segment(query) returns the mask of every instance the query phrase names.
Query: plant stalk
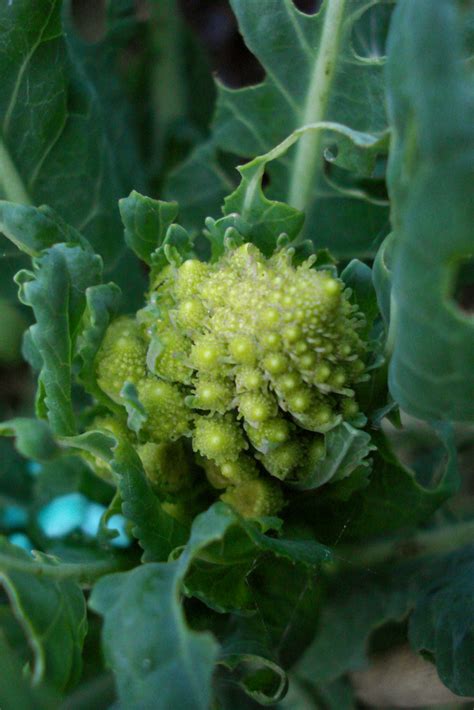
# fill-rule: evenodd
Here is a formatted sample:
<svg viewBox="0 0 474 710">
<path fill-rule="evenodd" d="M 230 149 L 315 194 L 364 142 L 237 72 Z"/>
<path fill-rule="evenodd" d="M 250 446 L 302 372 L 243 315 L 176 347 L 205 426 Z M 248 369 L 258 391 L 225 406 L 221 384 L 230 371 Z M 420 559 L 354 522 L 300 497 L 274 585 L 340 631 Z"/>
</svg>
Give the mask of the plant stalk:
<svg viewBox="0 0 474 710">
<path fill-rule="evenodd" d="M 323 121 L 325 118 L 338 56 L 342 25 L 346 0 L 326 0 L 326 12 L 323 25 L 320 46 L 318 51 L 304 111 L 302 125 Z M 288 203 L 298 209 L 304 211 L 309 201 L 314 185 L 318 167 L 321 162 L 321 145 L 322 135 L 320 130 L 306 134 L 302 137 L 297 146 L 292 171 L 288 194 Z"/>
</svg>

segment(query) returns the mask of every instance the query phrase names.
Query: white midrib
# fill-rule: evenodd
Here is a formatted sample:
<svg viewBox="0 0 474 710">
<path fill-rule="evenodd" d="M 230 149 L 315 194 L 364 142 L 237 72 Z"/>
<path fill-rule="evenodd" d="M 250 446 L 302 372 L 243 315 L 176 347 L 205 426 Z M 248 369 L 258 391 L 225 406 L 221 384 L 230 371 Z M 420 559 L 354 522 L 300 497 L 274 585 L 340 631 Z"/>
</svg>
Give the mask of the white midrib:
<svg viewBox="0 0 474 710">
<path fill-rule="evenodd" d="M 323 26 L 320 45 L 315 61 L 303 114 L 303 125 L 323 121 L 325 117 L 338 56 L 342 24 L 346 0 L 326 0 L 327 6 Z M 300 139 L 297 146 L 291 173 L 291 177 L 288 192 L 288 203 L 297 209 L 305 210 L 311 196 L 319 163 L 322 135 L 322 131 L 316 131 L 307 134 Z"/>
</svg>

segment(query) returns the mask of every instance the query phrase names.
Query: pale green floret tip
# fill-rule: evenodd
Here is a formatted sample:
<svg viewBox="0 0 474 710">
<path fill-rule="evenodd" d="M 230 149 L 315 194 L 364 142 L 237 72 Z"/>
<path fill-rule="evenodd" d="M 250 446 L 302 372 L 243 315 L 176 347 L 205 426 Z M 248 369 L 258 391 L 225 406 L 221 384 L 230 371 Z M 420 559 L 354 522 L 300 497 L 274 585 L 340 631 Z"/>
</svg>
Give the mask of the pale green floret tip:
<svg viewBox="0 0 474 710">
<path fill-rule="evenodd" d="M 183 301 L 182 301 L 178 308 L 177 315 L 177 320 L 180 326 L 181 326 L 185 329 L 194 329 L 198 327 L 206 315 L 205 309 L 201 301 L 197 298 L 189 298 Z"/>
<path fill-rule="evenodd" d="M 135 385 L 146 376 L 146 345 L 141 335 L 140 328 L 134 319 L 124 316 L 116 320 L 109 326 L 96 359 L 96 371 L 98 384 L 104 392 L 117 402 L 121 402 L 120 393 L 126 381 Z"/>
<path fill-rule="evenodd" d="M 189 485 L 191 481 L 191 470 L 190 461 L 182 441 L 166 442 L 158 444 L 150 442 L 138 446 L 137 451 L 142 463 L 145 472 L 152 485 L 160 493 L 167 495 L 177 494 Z"/>
<path fill-rule="evenodd" d="M 177 385 L 151 377 L 139 382 L 138 391 L 138 397 L 146 412 L 147 416 L 143 429 L 151 441 L 158 442 L 177 439 L 189 433 L 192 418 L 192 414 L 186 405 L 184 395 Z"/>
<path fill-rule="evenodd" d="M 203 376 L 196 381 L 195 388 L 195 394 L 194 407 L 221 413 L 224 413 L 231 405 L 234 395 L 233 390 L 229 382 Z"/>
<path fill-rule="evenodd" d="M 241 451 L 247 448 L 243 433 L 235 420 L 229 414 L 222 417 L 215 416 L 210 418 L 202 417 L 196 418 L 195 426 L 192 437 L 192 441 L 194 450 L 206 458 L 211 459 L 218 463 L 223 463 L 227 461 L 233 461 L 237 459 Z"/>
<path fill-rule="evenodd" d="M 190 358 L 191 364 L 196 370 L 211 371 L 215 371 L 219 365 L 223 357 L 224 353 L 223 345 L 216 339 L 208 335 L 206 335 L 199 338 L 192 347 Z"/>
<path fill-rule="evenodd" d="M 275 399 L 262 393 L 246 393 L 241 396 L 239 402 L 239 412 L 248 423 L 259 426 L 258 425 L 267 420 L 276 413 L 277 408 Z"/>
<path fill-rule="evenodd" d="M 221 500 L 234 508 L 242 516 L 248 518 L 255 518 L 275 515 L 282 509 L 284 502 L 283 495 L 280 488 L 273 481 L 264 479 L 256 479 L 228 489 L 221 497 Z"/>
<path fill-rule="evenodd" d="M 229 346 L 230 353 L 236 363 L 247 365 L 254 365 L 257 355 L 256 345 L 251 337 L 241 336 L 231 339 Z"/>
<path fill-rule="evenodd" d="M 302 441 L 298 439 L 293 440 L 280 446 L 264 455 L 257 454 L 259 459 L 270 474 L 282 480 L 293 477 L 290 475 L 302 464 L 305 454 L 305 447 Z"/>
<path fill-rule="evenodd" d="M 246 391 L 251 391 L 260 389 L 264 389 L 265 385 L 263 374 L 258 368 L 246 367 L 242 367 L 236 371 L 235 380 L 237 392 Z"/>
<path fill-rule="evenodd" d="M 201 484 L 207 490 L 225 490 L 221 498 L 248 517 L 277 513 L 283 504 L 282 490 L 276 480 L 294 480 L 304 471 L 308 458 L 317 462 L 325 455 L 325 434 L 343 419 L 352 420 L 359 413 L 354 386 L 365 379 L 367 345 L 359 335 L 365 319 L 349 299 L 350 292 L 331 270 L 314 269 L 314 257 L 295 267 L 292 262 L 295 250 L 281 249 L 268 259 L 251 243 L 234 248 L 228 246 L 217 262 L 208 264 L 193 258 L 153 273 L 146 306 L 134 318 L 120 317 L 109 326 L 96 361 L 97 383 L 110 398 L 123 405 L 120 393 L 126 381 L 133 383 L 147 415 L 138 434 L 130 432 L 131 440 L 143 461 L 145 470 L 156 491 L 174 494 L 173 482 L 164 485 L 162 451 L 171 457 L 179 454 L 177 447 L 187 436 L 191 441 L 195 466 L 202 471 Z M 190 444 L 182 449 L 189 456 Z"/>
</svg>

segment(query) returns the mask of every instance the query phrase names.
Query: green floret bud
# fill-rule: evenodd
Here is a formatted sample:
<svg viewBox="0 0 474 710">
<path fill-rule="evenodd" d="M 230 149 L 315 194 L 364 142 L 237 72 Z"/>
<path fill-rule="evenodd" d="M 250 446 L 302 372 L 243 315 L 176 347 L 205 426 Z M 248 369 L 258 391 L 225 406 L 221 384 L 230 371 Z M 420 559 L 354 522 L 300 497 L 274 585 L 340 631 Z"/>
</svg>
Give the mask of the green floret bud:
<svg viewBox="0 0 474 710">
<path fill-rule="evenodd" d="M 206 310 L 199 298 L 189 298 L 180 302 L 177 312 L 177 321 L 182 328 L 186 329 L 195 329 L 199 327 L 206 315 Z"/>
<path fill-rule="evenodd" d="M 254 448 L 263 453 L 265 453 L 288 440 L 291 432 L 290 423 L 282 418 L 272 418 L 258 427 L 254 427 L 246 424 L 245 428 L 248 437 Z"/>
<path fill-rule="evenodd" d="M 192 259 L 186 261 L 179 267 L 176 278 L 175 290 L 176 296 L 180 299 L 185 299 L 194 297 L 199 291 L 202 283 L 206 278 L 210 269 L 209 265 L 198 260 Z"/>
<path fill-rule="evenodd" d="M 144 434 L 152 441 L 159 443 L 163 441 L 174 440 L 189 433 L 192 418 L 192 414 L 185 402 L 185 396 L 178 386 L 153 377 L 140 381 L 138 388 L 139 399 L 146 411 L 147 419 L 143 427 Z"/>
<path fill-rule="evenodd" d="M 206 458 L 211 459 L 220 464 L 230 461 L 235 461 L 239 455 L 247 446 L 241 429 L 233 417 L 229 415 L 221 416 L 216 415 L 210 418 L 202 416 L 196 418 L 195 427 L 192 437 L 194 450 Z"/>
<path fill-rule="evenodd" d="M 189 486 L 192 479 L 190 461 L 182 441 L 157 444 L 152 442 L 148 442 L 138 447 L 137 451 L 142 462 L 145 472 L 153 487 L 163 496 L 176 494 Z"/>
<path fill-rule="evenodd" d="M 235 377 L 235 381 L 237 392 L 252 391 L 266 388 L 265 387 L 265 381 L 262 373 L 259 369 L 250 367 L 242 367 L 237 369 Z"/>
<path fill-rule="evenodd" d="M 190 382 L 192 371 L 188 364 L 188 359 L 191 346 L 190 340 L 173 326 L 169 325 L 168 327 L 162 327 L 153 338 L 149 353 L 157 353 L 153 361 L 149 360 L 149 364 L 153 366 L 153 372 L 157 374 L 162 378 L 175 382 L 186 384 Z"/>
<path fill-rule="evenodd" d="M 225 355 L 225 350 L 222 343 L 216 338 L 210 335 L 204 335 L 196 339 L 191 351 L 190 360 L 193 367 L 199 371 L 215 371 L 220 365 Z"/>
<path fill-rule="evenodd" d="M 256 344 L 253 339 L 247 336 L 239 336 L 232 339 L 229 344 L 229 350 L 232 357 L 236 363 L 246 365 L 254 365 L 257 357 L 257 349 Z"/>
<path fill-rule="evenodd" d="M 244 393 L 239 399 L 239 413 L 250 425 L 257 426 L 266 421 L 277 413 L 277 405 L 275 399 L 267 394 L 258 393 Z"/>
<path fill-rule="evenodd" d="M 134 385 L 147 416 L 134 440 L 153 487 L 167 495 L 178 495 L 185 469 L 164 471 L 167 463 L 182 456 L 178 451 L 182 437 L 189 437 L 203 475 L 214 488 L 226 488 L 223 498 L 248 517 L 277 512 L 282 504 L 282 492 L 272 477 L 287 481 L 301 476 L 311 455 L 318 465 L 317 444 L 324 454 L 324 434 L 344 419 L 353 421 L 358 411 L 354 386 L 365 379 L 367 345 L 360 336 L 365 319 L 349 299 L 352 293 L 333 272 L 314 268 L 314 257 L 295 267 L 292 262 L 294 250 L 283 248 L 267 259 L 256 246 L 247 243 L 235 249 L 227 239 L 224 254 L 212 264 L 193 259 L 153 272 L 146 306 L 134 318 L 122 317 L 110 325 L 96 360 L 98 385 L 113 399 L 122 404 L 120 393 L 126 380 Z M 205 497 L 211 489 L 204 483 Z"/>
<path fill-rule="evenodd" d="M 214 488 L 221 489 L 240 484 L 258 478 L 259 474 L 255 460 L 245 454 L 241 454 L 235 461 L 228 461 L 218 465 L 213 461 L 203 459 L 203 465 L 208 479 L 210 483 Z"/>
<path fill-rule="evenodd" d="M 192 401 L 193 408 L 208 410 L 212 412 L 224 413 L 230 408 L 234 395 L 233 387 L 229 381 L 216 379 L 209 376 L 201 376 L 195 383 L 195 395 Z"/>
<path fill-rule="evenodd" d="M 266 516 L 272 516 L 278 514 L 283 506 L 284 502 L 283 495 L 278 485 L 272 481 L 260 478 L 246 482 L 231 488 L 221 495 L 221 500 L 231 506 L 242 516 L 248 518 L 256 518 Z"/>
<path fill-rule="evenodd" d="M 117 319 L 108 327 L 103 342 L 96 359 L 96 368 L 97 382 L 102 390 L 117 402 L 121 402 L 120 393 L 126 381 L 135 385 L 146 376 L 146 344 L 142 337 L 140 327 L 136 321 L 132 318 L 124 316 Z"/>
<path fill-rule="evenodd" d="M 303 463 L 306 451 L 306 447 L 304 443 L 301 439 L 294 439 L 281 445 L 264 455 L 257 454 L 258 458 L 269 473 L 273 476 L 282 480 L 293 477 L 290 475 Z"/>
</svg>

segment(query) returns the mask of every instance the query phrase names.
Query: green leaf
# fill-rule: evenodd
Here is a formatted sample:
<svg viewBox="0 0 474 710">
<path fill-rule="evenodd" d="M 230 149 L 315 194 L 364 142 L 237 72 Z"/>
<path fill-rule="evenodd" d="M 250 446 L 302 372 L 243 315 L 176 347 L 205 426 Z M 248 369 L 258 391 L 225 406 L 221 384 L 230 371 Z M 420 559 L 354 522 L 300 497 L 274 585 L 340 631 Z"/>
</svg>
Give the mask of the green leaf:
<svg viewBox="0 0 474 710">
<path fill-rule="evenodd" d="M 53 697 L 51 693 L 46 693 L 38 688 L 32 689 L 24 676 L 22 663 L 8 643 L 2 629 L 0 635 L 0 699 L 1 707 L 5 710 L 16 710 L 20 708 L 24 710 L 51 710 L 57 706 L 59 700 Z"/>
<path fill-rule="evenodd" d="M 415 650 L 430 653 L 435 660 L 439 676 L 445 685 L 456 694 L 466 696 L 474 696 L 474 668 L 472 662 L 474 652 L 474 544 L 461 551 L 438 562 L 423 576 L 423 582 L 415 609 L 410 618 L 409 631 L 409 640 Z"/>
<path fill-rule="evenodd" d="M 124 514 L 134 525 L 132 532 L 139 542 L 144 551 L 143 560 L 147 562 L 156 561 L 165 561 L 174 549 L 184 544 L 187 538 L 187 530 L 185 526 L 167 513 L 163 509 L 159 500 L 153 492 L 144 472 L 140 459 L 131 445 L 126 442 L 119 442 L 112 461 L 111 466 L 118 479 L 118 486 L 122 500 L 122 509 Z"/>
<path fill-rule="evenodd" d="M 138 397 L 137 391 L 132 382 L 126 382 L 121 390 L 120 395 L 128 414 L 127 424 L 128 428 L 138 434 L 141 428 L 147 419 L 147 414 L 145 409 Z"/>
<path fill-rule="evenodd" d="M 390 155 L 388 178 L 393 208 L 394 235 L 392 276 L 390 338 L 393 347 L 389 384 L 393 396 L 407 412 L 418 418 L 474 421 L 474 382 L 472 363 L 474 348 L 474 320 L 455 303 L 454 296 L 456 278 L 463 259 L 473 258 L 472 226 L 474 219 L 474 203 L 472 199 L 473 166 L 470 157 L 474 148 L 474 106 L 472 98 L 472 76 L 467 69 L 464 61 L 469 54 L 465 29 L 473 10 L 453 0 L 411 2 L 402 0 L 396 10 L 390 35 L 387 80 L 394 135 L 393 149 Z"/>
<path fill-rule="evenodd" d="M 368 486 L 358 491 L 346 502 L 339 500 L 331 500 L 330 492 L 311 501 L 299 498 L 296 502 L 301 513 L 306 509 L 308 517 L 313 523 L 319 539 L 330 545 L 340 540 L 360 539 L 369 536 L 401 530 L 408 530 L 425 521 L 448 499 L 459 489 L 459 474 L 457 466 L 457 456 L 452 430 L 448 425 L 437 427 L 436 432 L 443 447 L 445 456 L 444 469 L 435 487 L 424 487 L 417 481 L 413 472 L 401 464 L 391 450 L 387 441 L 381 432 L 373 432 L 373 442 L 378 449 L 372 453 L 373 465 Z"/>
<path fill-rule="evenodd" d="M 224 202 L 224 212 L 227 216 L 237 212 L 250 227 L 248 237 L 264 252 L 271 253 L 275 247 L 277 239 L 282 233 L 287 234 L 290 239 L 296 239 L 303 225 L 304 214 L 290 205 L 266 198 L 262 188 L 262 182 L 267 165 L 277 159 L 281 159 L 294 144 L 298 148 L 309 137 L 323 134 L 336 137 L 351 147 L 354 156 L 358 156 L 360 161 L 370 162 L 380 148 L 381 141 L 379 137 L 353 130 L 341 124 L 323 121 L 305 125 L 295 130 L 284 140 L 266 153 L 255 158 L 249 163 L 238 168 L 242 178 L 240 185 Z M 313 238 L 317 246 L 326 246 L 326 242 L 320 242 Z"/>
<path fill-rule="evenodd" d="M 235 516 L 226 506 L 222 505 L 195 518 L 190 539 L 178 560 L 164 564 L 151 563 L 126 573 L 104 577 L 94 588 L 90 602 L 92 609 L 105 616 L 103 641 L 106 657 L 115 673 L 121 702 L 126 706 L 141 707 L 153 706 L 159 710 L 167 710 L 171 707 L 190 707 L 208 710 L 211 700 L 211 678 L 218 651 L 217 643 L 210 634 L 191 631 L 187 626 L 180 602 L 180 593 L 185 576 L 193 560 L 212 543 L 218 544 L 234 521 Z M 120 625 L 115 621 L 121 619 Z"/>
<path fill-rule="evenodd" d="M 314 465 L 309 461 L 302 473 L 302 480 L 293 486 L 300 490 L 310 490 L 321 486 L 329 482 L 336 482 L 346 478 L 361 466 L 367 468 L 371 465 L 367 457 L 376 448 L 371 442 L 371 436 L 366 432 L 355 428 L 346 422 L 342 422 L 325 435 L 325 455 L 322 460 L 318 459 Z"/>
<path fill-rule="evenodd" d="M 320 610 L 321 586 L 318 571 L 296 564 L 285 559 L 266 556 L 259 559 L 249 580 L 252 596 L 260 619 L 268 639 L 268 646 L 274 650 L 275 657 L 284 668 L 290 668 L 313 638 Z"/>
<path fill-rule="evenodd" d="M 74 243 L 81 243 L 84 247 L 88 243 L 80 237 L 78 232 L 63 221 L 54 211 L 47 207 L 36 208 L 26 205 L 22 205 L 1 200 L 0 205 L 0 231 L 22 251 L 32 256 L 39 256 L 41 251 L 61 242 Z"/>
<path fill-rule="evenodd" d="M 249 577 L 258 561 L 271 555 L 272 564 L 282 566 L 285 562 L 294 569 L 297 564 L 308 576 L 311 570 L 317 569 L 321 563 L 331 559 L 331 553 L 329 549 L 311 539 L 294 539 L 290 537 L 273 537 L 264 533 L 263 520 L 259 522 L 247 521 L 231 511 L 225 513 L 228 520 L 228 527 L 222 539 L 217 543 L 209 545 L 203 558 L 194 561 L 185 580 L 185 587 L 187 595 L 197 597 L 215 611 L 222 612 L 255 609 L 255 601 L 249 581 Z M 226 507 L 221 503 L 217 503 L 201 516 L 212 527 L 214 517 L 219 519 Z"/>
<path fill-rule="evenodd" d="M 180 223 L 193 234 L 201 230 L 206 217 L 219 214 L 225 196 L 234 190 L 236 186 L 234 176 L 228 175 L 223 167 L 219 163 L 216 148 L 211 141 L 206 141 L 196 147 L 189 157 L 171 173 L 166 182 L 164 192 L 165 197 L 170 200 L 175 199 L 179 202 L 180 210 Z"/>
<path fill-rule="evenodd" d="M 151 264 L 151 254 L 160 246 L 164 239 L 169 226 L 174 222 L 178 214 L 178 204 L 174 202 L 164 202 L 140 195 L 137 191 L 132 191 L 129 197 L 121 199 L 119 203 L 120 212 L 125 229 L 125 240 L 129 247 L 135 252 L 137 256 L 148 264 Z"/>
<path fill-rule="evenodd" d="M 125 151 L 129 160 L 130 154 L 128 147 L 133 140 L 133 127 L 122 120 L 123 137 L 119 142 L 108 128 L 111 121 L 109 95 L 102 97 L 85 72 L 76 46 L 70 44 L 71 32 L 64 33 L 61 18 L 62 1 L 53 0 L 37 3 L 32 0 L 17 0 L 11 3 L 3 3 L 0 10 L 0 24 L 3 30 L 0 45 L 0 66 L 5 79 L 0 90 L 0 114 L 2 118 L 0 152 L 0 197 L 24 204 L 49 204 L 69 223 L 82 232 L 103 257 L 108 271 L 114 271 L 114 276 L 131 297 L 130 283 L 136 287 L 140 280 L 138 265 L 126 258 L 126 247 L 117 237 L 120 227 L 117 200 L 131 189 L 130 176 L 136 174 L 135 166 L 127 172 L 120 169 L 123 162 L 119 156 Z M 111 59 L 107 69 L 103 68 L 104 81 L 116 82 L 116 62 Z M 115 101 L 112 123 L 116 124 L 119 104 Z"/>
<path fill-rule="evenodd" d="M 472 591 L 474 579 L 474 546 L 470 545 L 449 555 L 385 564 L 372 569 L 369 575 L 366 570 L 348 571 L 330 586 L 319 622 L 318 631 L 313 642 L 295 669 L 298 676 L 316 684 L 326 684 L 350 670 L 357 670 L 367 666 L 367 643 L 372 631 L 391 621 L 402 621 L 409 613 L 408 628 L 409 641 L 415 650 L 429 652 L 436 665 L 441 679 L 452 691 L 461 695 L 472 695 L 474 691 L 474 678 L 472 666 L 472 655 L 474 651 L 474 612 Z"/>
<path fill-rule="evenodd" d="M 46 422 L 37 419 L 17 418 L 12 420 L 0 423 L 0 436 L 15 436 L 16 440 L 15 445 L 17 449 L 25 458 L 37 461 L 46 461 L 60 454 L 61 450 L 53 436 L 50 428 Z"/>
<path fill-rule="evenodd" d="M 271 648 L 271 641 L 263 620 L 260 615 L 247 618 L 235 618 L 232 631 L 224 640 L 219 657 L 219 664 L 232 671 L 231 682 L 236 683 L 243 689 L 246 694 L 260 705 L 273 705 L 285 695 L 288 683 L 286 674 L 279 664 Z"/>
<path fill-rule="evenodd" d="M 366 323 L 364 327 L 360 332 L 362 337 L 367 338 L 369 335 L 375 320 L 379 314 L 376 294 L 372 278 L 372 270 L 365 264 L 357 259 L 353 259 L 345 268 L 341 274 L 341 279 L 352 291 L 351 302 L 356 303 L 366 318 Z"/>
<path fill-rule="evenodd" d="M 95 373 L 94 361 L 102 343 L 103 338 L 108 326 L 117 313 L 121 296 L 120 289 L 112 283 L 88 287 L 85 292 L 86 303 L 81 326 L 81 330 L 78 335 L 76 350 L 76 359 L 80 363 L 77 375 L 79 380 L 88 392 L 100 401 L 105 403 L 110 408 L 114 409 L 114 404 L 97 385 Z"/>
<path fill-rule="evenodd" d="M 264 155 L 294 131 L 304 126 L 327 121 L 344 125 L 362 133 L 378 134 L 381 140 L 378 152 L 384 154 L 387 148 L 382 136 L 387 126 L 384 107 L 383 60 L 380 56 L 358 56 L 352 36 L 358 34 L 360 45 L 371 45 L 370 28 L 380 23 L 377 11 L 384 3 L 340 0 L 323 3 L 321 10 L 313 15 L 302 14 L 291 0 L 266 0 L 256 3 L 251 0 L 231 0 L 245 43 L 263 66 L 267 78 L 260 84 L 235 90 L 219 84 L 217 108 L 210 145 L 240 157 Z M 379 184 L 370 163 L 359 155 L 354 155 L 344 135 L 330 136 L 318 131 L 307 133 L 297 146 L 268 169 L 270 199 L 289 203 L 293 208 L 306 213 L 305 233 L 319 246 L 329 247 L 334 253 L 344 257 L 373 254 L 375 241 L 386 228 L 388 219 L 386 203 L 370 194 L 367 184 Z M 201 184 L 206 185 L 207 214 L 215 214 L 220 202 L 211 203 L 213 196 L 220 197 L 227 178 L 217 166 L 216 153 L 208 147 L 192 154 L 188 169 L 183 166 L 167 193 L 180 200 L 182 191 L 186 200 L 193 194 L 189 187 L 195 175 L 213 172 Z M 371 13 L 370 22 L 365 21 L 366 13 Z M 369 176 L 369 180 L 360 180 L 362 175 Z"/>
<path fill-rule="evenodd" d="M 31 342 L 42 361 L 40 376 L 41 390 L 40 398 L 41 406 L 45 407 L 53 431 L 59 434 L 72 435 L 75 431 L 75 419 L 72 409 L 71 395 L 73 350 L 85 305 L 85 292 L 88 287 L 98 284 L 101 277 L 101 258 L 81 247 L 64 244 L 57 244 L 33 260 L 33 272 L 23 271 L 18 273 L 16 279 L 20 287 L 20 298 L 23 303 L 32 307 L 37 322 L 29 330 Z"/>
<path fill-rule="evenodd" d="M 26 571 L 30 565 L 34 568 L 35 562 L 27 552 L 3 539 L 0 539 L 0 554 L 2 562 L 1 581 L 9 598 L 13 611 L 23 628 L 33 652 L 34 658 L 32 677 L 33 685 L 44 681 L 54 689 L 63 690 L 67 686 L 76 682 L 80 676 L 82 647 L 87 627 L 85 601 L 79 586 L 73 582 L 41 578 Z M 20 571 L 14 567 L 18 559 L 25 567 L 25 571 Z M 54 565 L 53 561 L 43 556 L 42 563 Z M 8 560 L 12 560 L 11 567 Z"/>
</svg>

